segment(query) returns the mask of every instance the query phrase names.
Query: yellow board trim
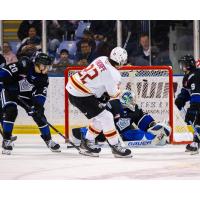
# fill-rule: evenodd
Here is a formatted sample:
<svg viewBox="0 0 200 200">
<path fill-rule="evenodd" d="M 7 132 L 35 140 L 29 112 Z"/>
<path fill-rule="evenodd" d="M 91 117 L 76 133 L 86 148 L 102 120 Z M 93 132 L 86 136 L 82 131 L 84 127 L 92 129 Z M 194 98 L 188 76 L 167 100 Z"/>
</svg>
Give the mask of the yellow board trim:
<svg viewBox="0 0 200 200">
<path fill-rule="evenodd" d="M 40 134 L 40 132 L 39 128 L 35 125 L 14 125 L 13 134 Z M 54 125 L 54 127 L 60 131 L 60 132 L 64 134 L 64 125 Z M 51 134 L 56 134 L 56 132 L 50 128 Z"/>
</svg>

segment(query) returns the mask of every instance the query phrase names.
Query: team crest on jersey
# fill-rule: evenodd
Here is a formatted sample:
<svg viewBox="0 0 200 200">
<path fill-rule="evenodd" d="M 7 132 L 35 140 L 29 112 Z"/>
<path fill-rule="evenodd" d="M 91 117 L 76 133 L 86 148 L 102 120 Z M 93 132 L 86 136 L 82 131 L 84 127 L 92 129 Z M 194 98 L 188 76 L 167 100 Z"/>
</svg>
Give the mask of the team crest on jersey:
<svg viewBox="0 0 200 200">
<path fill-rule="evenodd" d="M 116 124 L 120 130 L 123 130 L 129 126 L 130 126 L 130 120 L 132 119 L 128 118 L 120 118 L 118 122 Z"/>
<path fill-rule="evenodd" d="M 32 91 L 32 90 L 34 86 L 35 85 L 30 84 L 27 80 L 28 79 L 23 79 L 19 81 L 19 84 L 20 92 L 25 92 Z"/>
</svg>

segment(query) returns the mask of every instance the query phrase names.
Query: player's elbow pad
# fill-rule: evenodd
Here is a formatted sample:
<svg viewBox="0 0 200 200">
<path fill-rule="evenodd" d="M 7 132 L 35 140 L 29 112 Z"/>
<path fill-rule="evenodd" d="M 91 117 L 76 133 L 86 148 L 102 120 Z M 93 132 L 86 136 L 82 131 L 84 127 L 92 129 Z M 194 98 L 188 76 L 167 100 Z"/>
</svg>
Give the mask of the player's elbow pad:
<svg viewBox="0 0 200 200">
<path fill-rule="evenodd" d="M 185 105 L 185 100 L 182 98 L 178 98 L 175 100 L 175 104 L 180 111 Z"/>
</svg>

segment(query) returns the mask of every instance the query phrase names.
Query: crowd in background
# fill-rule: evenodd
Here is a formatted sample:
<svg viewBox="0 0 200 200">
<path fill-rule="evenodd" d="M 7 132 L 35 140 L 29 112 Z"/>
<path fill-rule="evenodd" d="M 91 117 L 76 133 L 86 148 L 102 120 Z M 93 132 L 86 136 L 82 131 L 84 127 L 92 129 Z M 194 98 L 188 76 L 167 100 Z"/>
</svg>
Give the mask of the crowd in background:
<svg viewBox="0 0 200 200">
<path fill-rule="evenodd" d="M 115 20 L 109 20 L 105 21 L 101 20 L 82 21 L 78 20 L 47 20 L 47 51 L 54 61 L 53 64 L 49 70 L 49 74 L 63 74 L 67 66 L 86 66 L 98 56 L 109 56 L 110 50 L 117 45 L 117 26 Z M 122 43 L 124 44 L 127 38 L 128 33 L 130 32 L 130 37 L 127 44 L 126 49 L 128 53 L 128 64 L 137 66 L 154 65 L 172 65 L 169 54 L 169 39 L 168 34 L 170 30 L 166 30 L 167 26 L 162 26 L 162 23 L 158 21 L 156 27 L 151 31 L 152 37 L 149 39 L 149 25 L 147 20 L 141 20 L 139 21 L 123 21 L 122 32 Z M 13 53 L 9 42 L 3 43 L 3 55 L 5 58 L 7 64 L 14 62 L 22 55 L 32 56 L 34 52 L 42 50 L 42 40 L 41 36 L 42 22 L 38 20 L 23 20 L 20 25 L 17 34 L 20 42 L 17 48 L 17 52 Z M 173 24 L 172 22 L 166 21 L 165 23 Z M 150 42 L 151 39 L 154 38 L 154 40 Z M 153 44 L 150 48 L 149 44 Z"/>
</svg>

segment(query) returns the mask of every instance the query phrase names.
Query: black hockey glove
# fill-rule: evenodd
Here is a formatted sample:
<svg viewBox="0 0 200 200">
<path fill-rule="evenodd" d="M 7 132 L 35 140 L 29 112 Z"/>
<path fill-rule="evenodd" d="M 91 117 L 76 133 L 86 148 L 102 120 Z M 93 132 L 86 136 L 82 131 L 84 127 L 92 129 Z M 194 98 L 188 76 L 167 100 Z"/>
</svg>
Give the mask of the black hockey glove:
<svg viewBox="0 0 200 200">
<path fill-rule="evenodd" d="M 36 111 L 34 106 L 31 106 L 31 107 L 27 112 L 29 116 L 33 116 L 36 115 Z"/>
<path fill-rule="evenodd" d="M 105 93 L 99 98 L 98 97 L 99 102 L 103 103 L 107 103 L 110 99 L 110 97 L 107 92 L 103 92 Z"/>
<path fill-rule="evenodd" d="M 30 108 L 27 112 L 29 116 L 40 118 L 43 118 L 44 116 L 44 110 L 43 106 L 36 104 Z"/>
<path fill-rule="evenodd" d="M 120 117 L 121 110 L 122 108 L 121 109 L 121 104 L 119 99 L 116 99 L 109 101 L 106 106 L 106 109 L 112 113 L 115 119 Z"/>
<path fill-rule="evenodd" d="M 180 111 L 185 105 L 185 100 L 182 98 L 178 98 L 175 100 L 175 104 Z"/>
</svg>

